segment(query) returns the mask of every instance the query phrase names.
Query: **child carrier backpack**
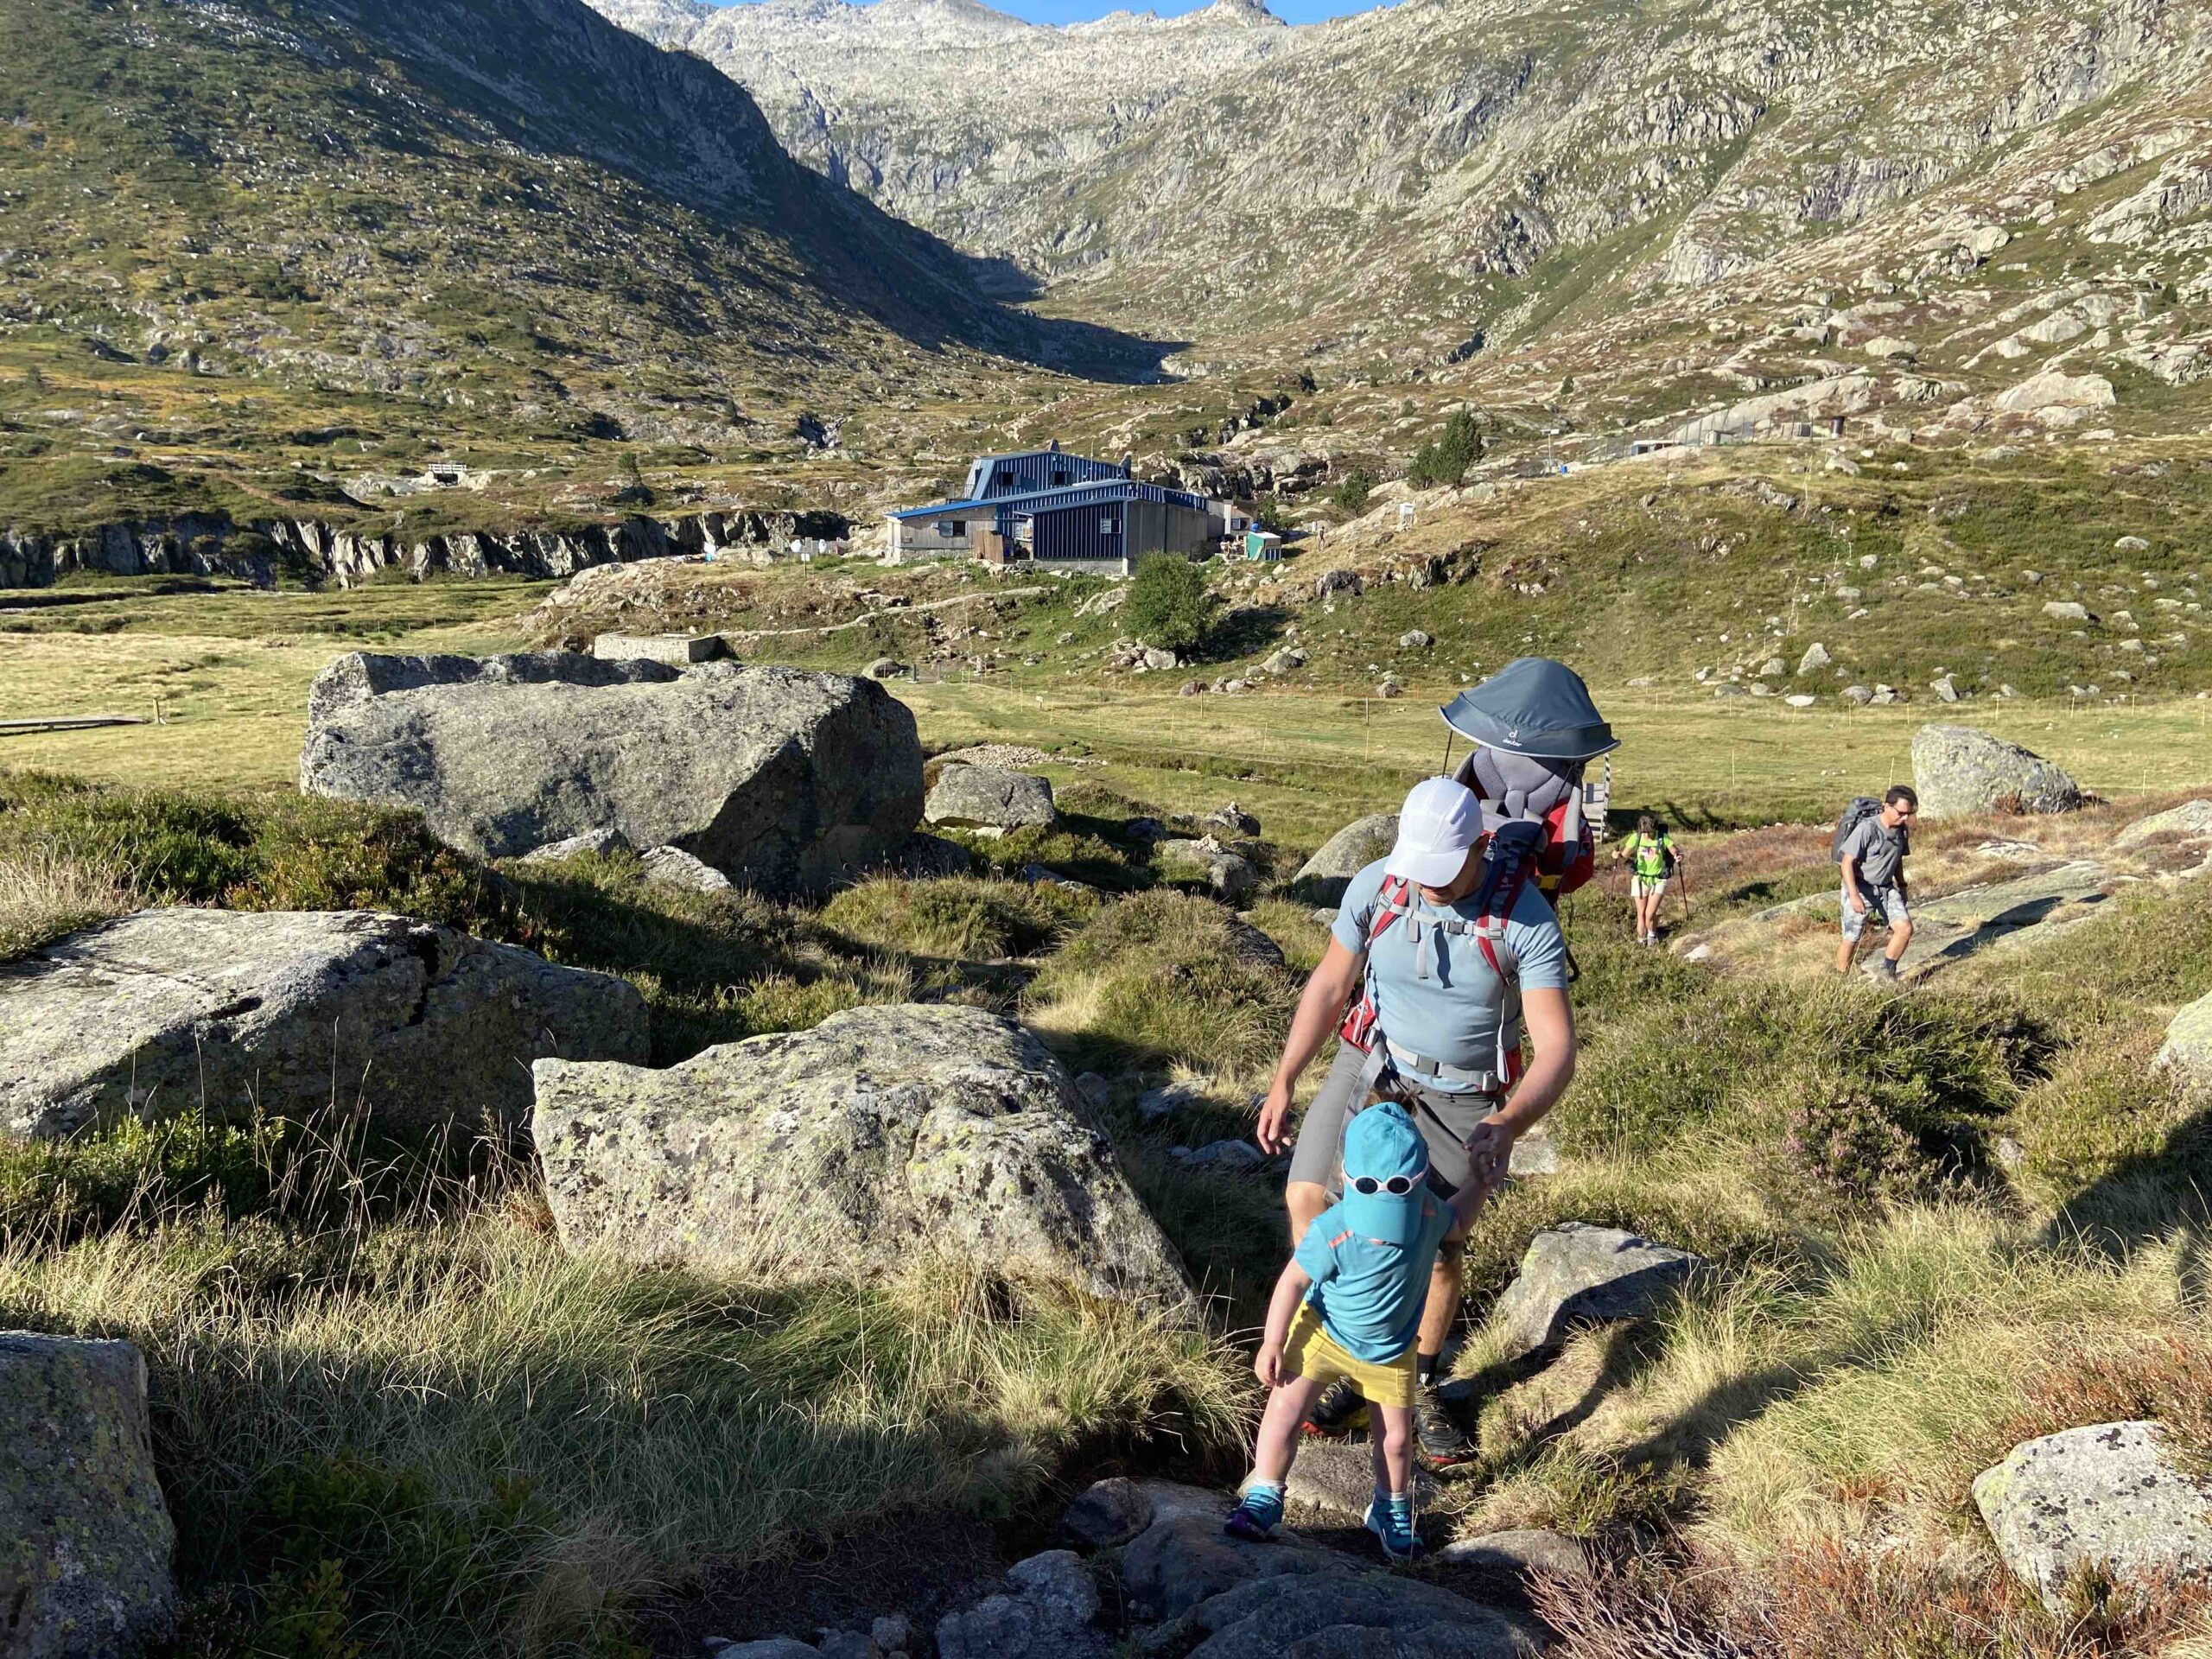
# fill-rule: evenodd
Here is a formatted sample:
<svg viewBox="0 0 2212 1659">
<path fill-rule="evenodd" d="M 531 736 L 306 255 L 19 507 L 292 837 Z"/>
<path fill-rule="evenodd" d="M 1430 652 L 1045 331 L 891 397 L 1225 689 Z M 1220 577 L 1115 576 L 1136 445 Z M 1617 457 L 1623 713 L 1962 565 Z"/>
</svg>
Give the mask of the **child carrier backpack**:
<svg viewBox="0 0 2212 1659">
<path fill-rule="evenodd" d="M 1846 845 L 1855 830 L 1869 819 L 1878 817 L 1884 809 L 1884 802 L 1872 798 L 1859 797 L 1853 799 L 1847 806 L 1839 820 L 1832 839 L 1830 861 L 1840 865 L 1844 861 Z M 1910 854 L 1909 826 L 1900 825 L 1892 834 L 1898 839 L 1902 855 Z"/>
<path fill-rule="evenodd" d="M 1524 886 L 1536 874 L 1544 828 L 1538 821 L 1523 819 L 1499 825 L 1492 833 L 1485 880 L 1473 896 L 1479 914 L 1471 921 L 1452 917 L 1425 918 L 1423 924 L 1452 934 L 1471 935 L 1491 971 L 1503 983 L 1513 981 L 1500 954 L 1508 919 Z M 1371 988 L 1364 987 L 1338 1032 L 1343 1040 L 1370 1054 L 1366 1079 L 1371 1084 L 1391 1057 L 1380 1030 Z M 1370 948 L 1395 924 L 1405 918 L 1415 899 L 1408 880 L 1390 874 L 1383 880 L 1365 942 Z M 1483 1092 L 1502 1093 L 1518 1079 L 1522 1065 L 1519 1024 L 1500 1019 L 1497 1064 Z M 1432 1062 L 1415 1068 L 1433 1073 L 1449 1073 L 1452 1069 Z"/>
<path fill-rule="evenodd" d="M 1580 676 L 1560 662 L 1541 658 L 1517 659 L 1439 709 L 1449 729 L 1477 745 L 1452 775 L 1474 792 L 1489 815 L 1537 826 L 1530 878 L 1554 900 L 1582 887 L 1594 874 L 1596 844 L 1603 838 L 1610 789 L 1610 760 L 1594 783 L 1586 779 L 1586 765 L 1620 746 Z"/>
</svg>

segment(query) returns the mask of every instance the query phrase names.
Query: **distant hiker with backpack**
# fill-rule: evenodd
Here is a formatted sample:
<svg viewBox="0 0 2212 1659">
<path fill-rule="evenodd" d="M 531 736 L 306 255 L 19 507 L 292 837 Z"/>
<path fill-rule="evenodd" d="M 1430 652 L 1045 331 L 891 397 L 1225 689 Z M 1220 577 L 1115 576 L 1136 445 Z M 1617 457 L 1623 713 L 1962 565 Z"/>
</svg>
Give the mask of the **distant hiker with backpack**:
<svg viewBox="0 0 2212 1659">
<path fill-rule="evenodd" d="M 1888 939 L 1883 956 L 1868 971 L 1893 982 L 1897 979 L 1897 965 L 1913 934 L 1904 862 L 1910 852 L 1910 827 L 1919 809 L 1914 789 L 1901 785 L 1891 787 L 1879 803 L 1866 797 L 1853 799 L 1840 819 L 1832 845 L 1832 857 L 1840 867 L 1840 941 L 1836 957 L 1836 972 L 1848 975 L 1867 921 L 1872 917 L 1888 927 Z"/>
<path fill-rule="evenodd" d="M 1637 934 L 1639 944 L 1656 944 L 1659 937 L 1657 925 L 1660 906 L 1669 883 L 1681 868 L 1682 858 L 1658 816 L 1647 811 L 1639 816 L 1637 831 L 1616 851 L 1615 861 L 1630 861 L 1631 868 L 1630 891 L 1635 911 Z"/>
<path fill-rule="evenodd" d="M 1257 1141 L 1269 1154 L 1295 1147 L 1286 1193 L 1294 1246 L 1341 1190 L 1346 1123 L 1382 1100 L 1402 1103 L 1428 1148 L 1427 1187 L 1447 1204 L 1465 1187 L 1483 1196 L 1505 1178 L 1513 1143 L 1549 1110 L 1573 1077 L 1576 1054 L 1566 939 L 1543 888 L 1572 890 L 1592 869 L 1595 816 L 1580 778 L 1583 761 L 1617 746 L 1578 677 L 1558 663 L 1523 658 L 1443 710 L 1452 728 L 1484 744 L 1458 777 L 1424 779 L 1407 795 L 1392 852 L 1351 879 L 1323 959 L 1307 982 L 1259 1119 Z M 1442 1350 L 1460 1306 L 1460 1230 L 1445 1237 L 1430 1274 L 1417 1333 L 1413 1428 L 1418 1454 L 1433 1468 L 1469 1460 L 1474 1449 L 1435 1395 Z M 1364 1405 L 1355 1386 L 1340 1379 L 1320 1395 L 1312 1416 L 1317 1432 L 1351 1428 Z M 1286 1132 L 1297 1080 L 1335 1031 L 1344 1039 L 1294 1138 Z M 1524 1028 L 1535 1058 L 1522 1069 Z"/>
</svg>

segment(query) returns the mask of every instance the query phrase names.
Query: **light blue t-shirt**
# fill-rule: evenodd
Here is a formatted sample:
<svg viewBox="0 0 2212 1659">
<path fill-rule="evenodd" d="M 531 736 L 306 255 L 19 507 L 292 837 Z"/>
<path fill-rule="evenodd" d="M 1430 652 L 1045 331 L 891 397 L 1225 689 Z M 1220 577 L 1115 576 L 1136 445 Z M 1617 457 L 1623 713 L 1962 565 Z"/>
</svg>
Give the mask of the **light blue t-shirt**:
<svg viewBox="0 0 2212 1659">
<path fill-rule="evenodd" d="M 1421 898 L 1418 885 L 1408 885 L 1411 908 L 1369 946 L 1385 877 L 1384 861 L 1376 861 L 1351 878 L 1332 929 L 1334 938 L 1349 950 L 1368 953 L 1367 983 L 1383 1033 L 1393 1046 L 1474 1073 L 1497 1070 L 1501 1023 L 1517 1034 L 1522 991 L 1567 987 L 1567 950 L 1554 912 L 1532 879 L 1523 884 L 1505 921 L 1500 958 L 1510 978 L 1501 986 L 1471 932 L 1446 932 L 1433 924 L 1449 917 L 1473 924 L 1482 918 L 1474 893 L 1440 910 Z M 1475 1085 L 1423 1076 L 1417 1080 L 1442 1092 L 1462 1092 Z"/>
<path fill-rule="evenodd" d="M 1409 1249 L 1355 1235 L 1349 1229 L 1341 1204 L 1331 1205 L 1309 1224 L 1294 1255 L 1295 1262 L 1314 1281 L 1305 1300 L 1315 1309 L 1327 1334 L 1356 1359 L 1383 1364 L 1397 1358 L 1416 1340 L 1431 1273 L 1439 1247 L 1453 1222 L 1452 1211 L 1432 1192 L 1424 1191 L 1423 1229 L 1418 1241 Z"/>
</svg>

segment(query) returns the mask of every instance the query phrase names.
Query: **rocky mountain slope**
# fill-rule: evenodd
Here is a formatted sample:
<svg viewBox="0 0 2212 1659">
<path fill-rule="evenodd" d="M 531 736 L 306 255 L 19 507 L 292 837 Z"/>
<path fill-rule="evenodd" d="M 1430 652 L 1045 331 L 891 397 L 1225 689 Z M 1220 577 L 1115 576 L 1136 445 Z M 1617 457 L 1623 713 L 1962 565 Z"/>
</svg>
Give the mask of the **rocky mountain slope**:
<svg viewBox="0 0 2212 1659">
<path fill-rule="evenodd" d="M 626 440 L 799 451 L 795 420 L 822 393 L 969 391 L 1026 360 L 1096 362 L 1102 331 L 1039 322 L 984 297 L 953 251 L 789 160 L 743 90 L 698 60 L 658 51 L 572 0 L 339 0 L 312 6 L 285 0 L 61 0 L 0 10 L 0 524 L 36 523 L 45 492 L 16 487 L 17 462 L 51 478 L 70 452 L 175 469 L 227 452 L 251 472 L 369 453 L 398 473 L 425 449 L 472 436 L 508 460 L 569 465 L 581 446 Z"/>
<path fill-rule="evenodd" d="M 681 39 L 750 87 L 794 154 L 972 251 L 1003 257 L 1056 284 L 1055 305 L 1205 342 L 1205 357 L 1249 357 L 1272 331 L 1287 351 L 1405 371 L 1535 331 L 1567 308 L 1707 287 L 1974 174 L 2028 138 L 2193 86 L 2203 73 L 2203 8 L 2156 0 L 2040 0 L 2002 8 L 1752 0 L 1722 6 L 1421 0 L 1306 28 L 1276 28 L 1263 12 L 1222 3 L 1181 20 L 1116 17 L 1068 29 L 1034 29 L 962 0 L 887 0 L 874 6 L 772 0 L 721 10 Z"/>
</svg>

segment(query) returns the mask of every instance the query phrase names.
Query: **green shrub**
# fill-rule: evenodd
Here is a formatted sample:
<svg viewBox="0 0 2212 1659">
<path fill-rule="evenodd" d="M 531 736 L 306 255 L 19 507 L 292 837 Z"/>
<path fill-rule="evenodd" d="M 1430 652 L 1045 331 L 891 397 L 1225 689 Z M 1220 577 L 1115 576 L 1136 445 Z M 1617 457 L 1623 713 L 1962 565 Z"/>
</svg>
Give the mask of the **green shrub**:
<svg viewBox="0 0 2212 1659">
<path fill-rule="evenodd" d="M 927 956 L 985 960 L 1032 953 L 1053 939 L 1066 925 L 1095 907 L 1095 900 L 1050 884 L 955 878 L 918 881 L 884 876 L 868 880 L 836 896 L 822 912 L 823 924 L 863 945 Z"/>
<path fill-rule="evenodd" d="M 1182 1065 L 1217 1075 L 1250 1075 L 1270 1064 L 1279 1049 L 1298 995 L 1297 982 L 1281 968 L 1254 960 L 1230 912 L 1209 899 L 1157 889 L 1105 906 L 1044 963 L 1027 997 L 1027 1009 L 1078 1066 L 1114 1073 Z"/>
<path fill-rule="evenodd" d="M 1122 616 L 1133 636 L 1151 646 L 1180 653 L 1196 649 L 1206 636 L 1214 605 L 1202 569 L 1181 555 L 1160 554 L 1141 561 L 1131 580 Z"/>
<path fill-rule="evenodd" d="M 1373 474 L 1365 468 L 1354 468 L 1336 487 L 1332 497 L 1338 506 L 1356 513 L 1364 509 L 1376 481 Z"/>
<path fill-rule="evenodd" d="M 1484 454 L 1482 440 L 1472 414 L 1464 409 L 1452 414 L 1439 438 L 1421 448 L 1408 467 L 1408 480 L 1416 487 L 1459 485 L 1469 467 Z"/>
</svg>

